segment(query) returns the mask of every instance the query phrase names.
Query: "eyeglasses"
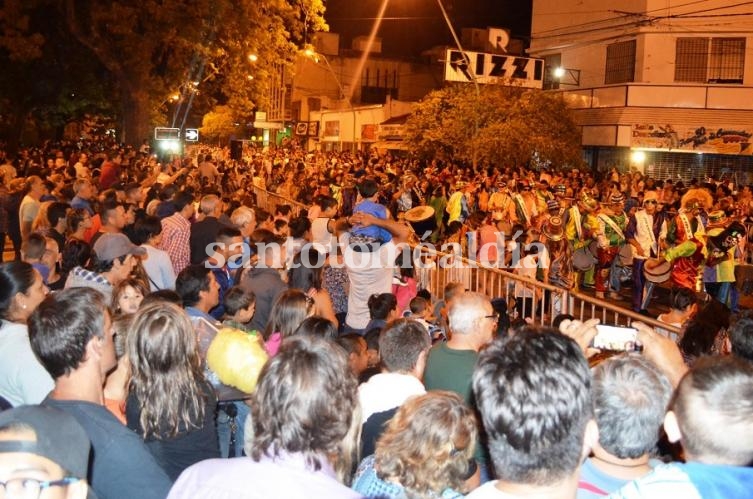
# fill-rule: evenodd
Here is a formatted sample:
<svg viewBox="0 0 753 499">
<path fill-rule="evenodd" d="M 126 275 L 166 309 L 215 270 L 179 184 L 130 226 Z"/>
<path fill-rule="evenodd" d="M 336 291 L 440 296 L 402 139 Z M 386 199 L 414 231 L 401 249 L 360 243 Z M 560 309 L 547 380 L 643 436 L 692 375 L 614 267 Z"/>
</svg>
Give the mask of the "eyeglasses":
<svg viewBox="0 0 753 499">
<path fill-rule="evenodd" d="M 11 499 L 37 499 L 40 497 L 42 490 L 53 487 L 63 487 L 77 482 L 81 479 L 73 477 L 66 477 L 62 479 L 51 481 L 43 481 L 31 478 L 13 478 L 4 482 L 0 481 L 0 490 L 4 491 L 4 497 Z"/>
<path fill-rule="evenodd" d="M 658 201 L 654 200 L 647 200 L 643 202 L 644 206 L 650 204 L 654 204 L 654 205 L 658 204 Z"/>
<path fill-rule="evenodd" d="M 493 322 L 498 322 L 500 317 L 499 313 L 492 313 L 494 314 L 484 316 L 484 318 L 493 320 Z"/>
</svg>

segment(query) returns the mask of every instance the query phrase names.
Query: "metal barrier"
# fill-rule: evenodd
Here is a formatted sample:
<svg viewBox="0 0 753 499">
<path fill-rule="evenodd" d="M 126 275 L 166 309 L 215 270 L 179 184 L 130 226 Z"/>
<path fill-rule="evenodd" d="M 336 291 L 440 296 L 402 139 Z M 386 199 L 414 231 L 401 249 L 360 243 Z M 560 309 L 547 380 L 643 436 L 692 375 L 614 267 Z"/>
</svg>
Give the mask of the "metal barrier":
<svg viewBox="0 0 753 499">
<path fill-rule="evenodd" d="M 527 278 L 508 271 L 486 266 L 466 258 L 421 247 L 421 260 L 428 260 L 429 264 L 415 267 L 419 288 L 426 288 L 434 297 L 442 296 L 445 285 L 450 282 L 459 282 L 464 284 L 467 290 L 483 293 L 492 298 L 503 298 L 508 305 L 508 309 L 517 311 L 520 317 L 529 318 L 533 323 L 551 325 L 555 317 L 560 314 L 570 314 L 580 321 L 598 317 L 602 324 L 629 326 L 634 320 L 668 332 L 679 333 L 680 329 L 591 296 Z M 253 187 L 258 205 L 271 213 L 275 212 L 277 206 L 284 204 L 292 206 L 295 211 L 305 213 L 308 208 L 303 204 L 259 188 Z M 452 262 L 446 265 L 439 265 L 439 262 Z M 518 301 L 516 295 L 522 299 Z"/>
<path fill-rule="evenodd" d="M 273 215 L 279 205 L 287 205 L 291 206 L 294 215 L 307 212 L 308 208 L 305 204 L 286 198 L 278 194 L 270 192 L 255 186 L 253 186 L 253 192 L 256 200 L 257 206 L 267 211 Z"/>
</svg>

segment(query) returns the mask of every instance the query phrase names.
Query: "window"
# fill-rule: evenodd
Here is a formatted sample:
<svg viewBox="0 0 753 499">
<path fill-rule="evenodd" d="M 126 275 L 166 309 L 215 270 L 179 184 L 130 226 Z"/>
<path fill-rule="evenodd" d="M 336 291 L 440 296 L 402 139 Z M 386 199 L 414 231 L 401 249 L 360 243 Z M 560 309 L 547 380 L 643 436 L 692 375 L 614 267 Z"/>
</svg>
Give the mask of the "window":
<svg viewBox="0 0 753 499">
<path fill-rule="evenodd" d="M 636 51 L 636 40 L 614 43 L 607 46 L 607 50 L 605 74 L 605 84 L 625 83 L 634 81 Z"/>
<path fill-rule="evenodd" d="M 743 76 L 745 57 L 745 38 L 695 38 L 683 37 L 676 40 L 675 81 L 682 82 L 713 83 L 743 83 Z"/>
<path fill-rule="evenodd" d="M 704 38 L 677 38 L 676 45 L 675 81 L 682 82 L 693 82 L 706 83 L 707 79 L 708 45 L 708 39 Z"/>
</svg>

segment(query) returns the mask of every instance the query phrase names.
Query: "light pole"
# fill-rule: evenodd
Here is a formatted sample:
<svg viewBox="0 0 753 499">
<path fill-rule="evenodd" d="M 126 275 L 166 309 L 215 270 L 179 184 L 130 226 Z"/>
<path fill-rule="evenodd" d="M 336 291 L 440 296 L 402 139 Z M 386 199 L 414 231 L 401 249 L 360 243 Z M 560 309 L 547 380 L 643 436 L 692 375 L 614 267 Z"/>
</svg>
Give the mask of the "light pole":
<svg viewBox="0 0 753 499">
<path fill-rule="evenodd" d="M 320 58 L 324 61 L 326 69 L 327 69 L 334 79 L 337 85 L 339 93 L 339 100 L 344 99 L 347 103 L 352 116 L 352 131 L 353 149 L 357 150 L 356 127 L 356 113 L 351 100 L 349 96 L 345 93 L 340 80 L 331 65 L 327 57 L 323 54 L 317 53 L 311 49 L 307 49 L 303 52 L 308 58 L 312 59 L 315 63 L 319 63 Z M 342 150 L 342 137 L 340 140 L 341 148 Z"/>
</svg>

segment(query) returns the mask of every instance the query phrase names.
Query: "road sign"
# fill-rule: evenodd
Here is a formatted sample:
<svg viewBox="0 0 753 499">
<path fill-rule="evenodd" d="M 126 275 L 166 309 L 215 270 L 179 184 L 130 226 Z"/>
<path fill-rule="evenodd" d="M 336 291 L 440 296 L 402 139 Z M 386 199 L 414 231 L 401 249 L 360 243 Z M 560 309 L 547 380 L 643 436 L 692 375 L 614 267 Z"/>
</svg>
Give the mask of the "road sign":
<svg viewBox="0 0 753 499">
<path fill-rule="evenodd" d="M 199 139 L 199 130 L 197 129 L 186 129 L 185 132 L 184 136 L 186 141 L 189 142 L 197 142 Z"/>
<path fill-rule="evenodd" d="M 461 52 L 457 50 L 447 50 L 445 64 L 445 81 L 470 82 L 475 81 L 479 83 L 521 86 L 532 88 L 542 88 L 544 75 L 544 60 L 524 57 L 467 51 Z"/>
<path fill-rule="evenodd" d="M 180 140 L 180 128 L 159 127 L 155 127 L 154 131 L 155 135 L 155 140 Z"/>
</svg>

